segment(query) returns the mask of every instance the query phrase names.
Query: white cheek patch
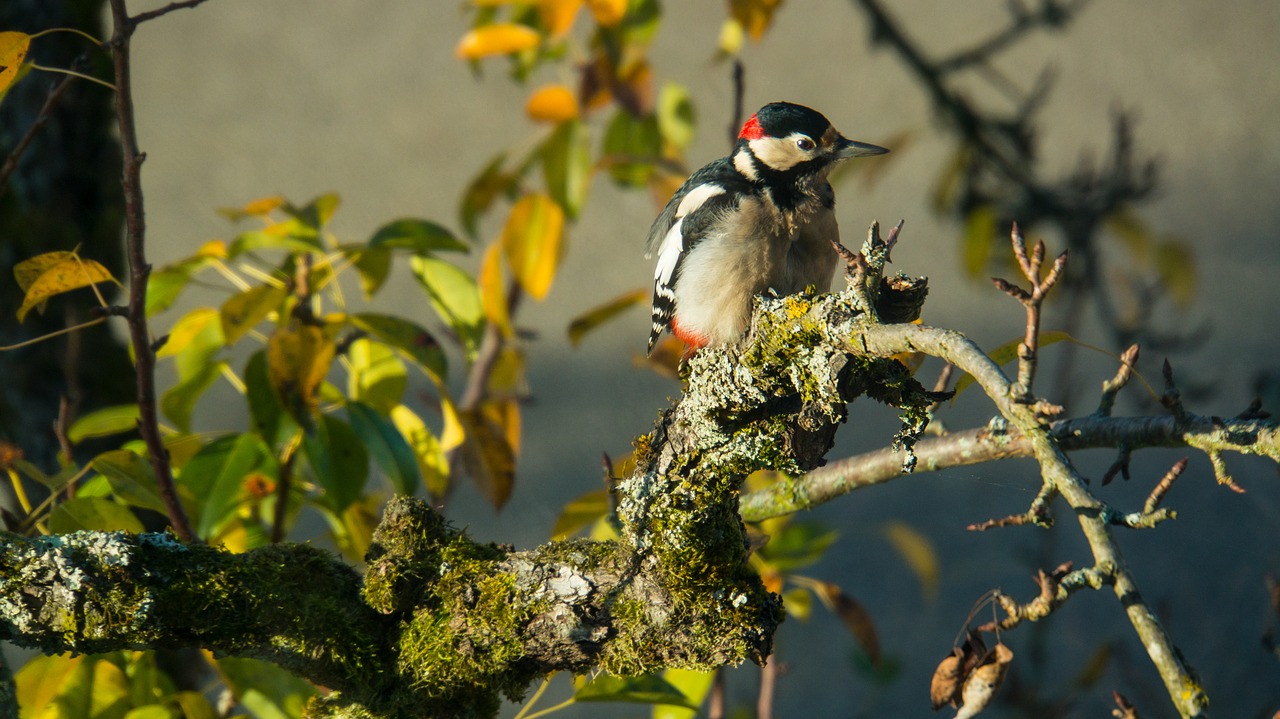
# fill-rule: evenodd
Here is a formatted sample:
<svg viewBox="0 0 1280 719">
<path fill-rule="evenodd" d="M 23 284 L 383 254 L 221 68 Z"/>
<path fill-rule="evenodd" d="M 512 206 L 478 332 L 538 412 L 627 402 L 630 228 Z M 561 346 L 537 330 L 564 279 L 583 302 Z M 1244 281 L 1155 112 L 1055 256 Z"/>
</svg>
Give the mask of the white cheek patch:
<svg viewBox="0 0 1280 719">
<path fill-rule="evenodd" d="M 796 132 L 791 134 L 784 138 L 764 137 L 749 142 L 750 149 L 763 164 L 776 171 L 785 171 L 802 162 L 812 159 L 813 153 L 803 151 L 795 143 L 802 138 L 809 138 L 805 134 Z"/>
</svg>

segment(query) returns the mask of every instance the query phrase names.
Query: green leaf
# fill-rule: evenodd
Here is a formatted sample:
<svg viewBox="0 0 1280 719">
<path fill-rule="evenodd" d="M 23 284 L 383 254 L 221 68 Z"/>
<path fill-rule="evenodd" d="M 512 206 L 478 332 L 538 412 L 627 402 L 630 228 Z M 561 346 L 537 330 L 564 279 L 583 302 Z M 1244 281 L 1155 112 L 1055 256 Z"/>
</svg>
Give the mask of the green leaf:
<svg viewBox="0 0 1280 719">
<path fill-rule="evenodd" d="M 246 253 L 262 250 L 282 250 L 298 253 L 319 252 L 324 250 L 319 241 L 316 231 L 297 219 L 290 219 L 273 223 L 261 229 L 247 231 L 236 236 L 228 249 L 228 256 L 234 258 Z"/>
<path fill-rule="evenodd" d="M 127 507 L 110 500 L 97 497 L 78 497 L 58 504 L 50 514 L 49 529 L 53 534 L 64 534 L 82 530 L 99 531 L 117 531 L 121 530 L 133 533 L 142 533 L 143 525 Z"/>
<path fill-rule="evenodd" d="M 250 433 L 221 436 L 203 448 L 181 469 L 180 481 L 192 490 L 199 507 L 196 531 L 202 539 L 214 536 L 222 525 L 234 516 L 235 509 L 244 497 L 244 479 L 257 470 L 274 477 L 279 474 L 269 450 L 259 437 Z"/>
<path fill-rule="evenodd" d="M 79 417 L 67 430 L 67 439 L 73 444 L 78 444 L 86 439 L 113 435 L 135 430 L 140 414 L 138 404 L 127 404 L 103 408 Z"/>
<path fill-rule="evenodd" d="M 624 186 L 643 188 L 654 172 L 661 153 L 661 136 L 656 117 L 636 118 L 621 109 L 615 112 L 606 129 L 602 151 L 608 164 L 610 174 L 616 182 Z"/>
<path fill-rule="evenodd" d="M 34 257 L 19 263 L 14 268 L 15 277 L 25 294 L 22 304 L 16 313 L 18 321 L 22 322 L 29 311 L 38 306 L 43 307 L 44 303 L 54 296 L 100 283 L 116 281 L 109 271 L 98 262 L 81 258 L 70 252 L 51 252 Z"/>
<path fill-rule="evenodd" d="M 568 328 L 568 336 L 572 345 L 576 347 L 587 334 L 634 306 L 645 306 L 651 295 L 651 291 L 645 287 L 627 292 L 589 310 L 573 319 Z"/>
<path fill-rule="evenodd" d="M 462 269 L 448 262 L 431 257 L 416 256 L 410 260 L 413 271 L 427 293 L 431 305 L 444 322 L 457 333 L 469 358 L 475 356 L 484 327 L 483 311 L 479 290 L 475 279 Z"/>
<path fill-rule="evenodd" d="M 412 451 L 429 495 L 434 498 L 441 498 L 447 494 L 450 474 L 448 461 L 440 441 L 429 429 L 423 420 L 409 408 L 402 405 L 392 408 L 390 415 L 392 421 Z"/>
<path fill-rule="evenodd" d="M 190 281 L 194 272 L 184 264 L 179 266 L 161 268 L 154 271 L 149 275 L 145 311 L 146 317 L 151 317 L 171 307 Z"/>
<path fill-rule="evenodd" d="M 406 249 L 416 254 L 424 255 L 442 251 L 467 252 L 470 248 L 450 231 L 437 223 L 419 219 L 403 218 L 388 223 L 379 228 L 368 242 L 369 248 Z"/>
<path fill-rule="evenodd" d="M 583 122 L 576 118 L 559 123 L 540 149 L 543 175 L 550 195 L 563 209 L 571 220 L 576 219 L 586 198 L 591 176 L 591 157 L 588 143 L 589 135 Z"/>
<path fill-rule="evenodd" d="M 668 81 L 660 88 L 656 109 L 657 122 L 660 135 L 665 143 L 680 153 L 691 144 L 695 134 L 696 115 L 689 92 L 684 86 Z"/>
<path fill-rule="evenodd" d="M 335 193 L 326 193 L 315 198 L 306 205 L 300 208 L 286 202 L 281 208 L 287 213 L 296 219 L 309 230 L 312 236 L 318 236 L 319 232 L 328 224 L 340 204 L 340 197 Z"/>
<path fill-rule="evenodd" d="M 314 432 L 304 435 L 303 452 L 311 466 L 317 482 L 325 491 L 324 503 L 336 513 L 340 513 L 360 497 L 367 479 L 369 457 L 358 436 L 350 424 L 328 415 L 321 415 Z"/>
<path fill-rule="evenodd" d="M 132 708 L 124 715 L 123 719 L 181 719 L 181 715 L 176 712 L 176 710 L 167 704 L 152 703 Z"/>
<path fill-rule="evenodd" d="M 179 706 L 185 719 L 219 719 L 219 714 L 204 696 L 194 691 L 180 691 L 173 695 Z"/>
<path fill-rule="evenodd" d="M 427 330 L 412 322 L 395 316 L 372 313 L 361 313 L 350 316 L 352 323 L 382 342 L 395 348 L 409 357 L 438 384 L 442 384 L 447 372 L 446 358 L 438 342 Z"/>
<path fill-rule="evenodd" d="M 260 350 L 252 355 L 246 365 L 243 378 L 246 386 L 246 396 L 253 428 L 267 443 L 272 449 L 279 449 L 298 432 L 299 426 L 286 411 L 277 393 L 272 389 L 269 377 L 265 350 Z"/>
<path fill-rule="evenodd" d="M 785 611 L 790 615 L 802 621 L 807 621 L 811 615 L 813 595 L 805 588 L 794 588 L 782 593 L 782 597 Z"/>
<path fill-rule="evenodd" d="M 553 526 L 550 537 L 552 541 L 562 541 L 607 515 L 610 507 L 609 494 L 606 490 L 596 490 L 581 495 L 568 503 L 564 508 Z"/>
<path fill-rule="evenodd" d="M 217 660 L 218 666 L 239 700 L 255 719 L 298 719 L 307 700 L 317 693 L 316 689 L 309 683 L 272 664 L 252 659 L 225 657 Z"/>
<path fill-rule="evenodd" d="M 534 193 L 523 197 L 512 207 L 502 233 L 502 244 L 505 255 L 515 277 L 527 293 L 538 300 L 544 299 L 548 293 L 563 255 L 564 225 L 564 212 L 548 194 Z"/>
<path fill-rule="evenodd" d="M 354 401 L 347 404 L 347 413 L 353 429 L 374 461 L 387 477 L 393 490 L 399 494 L 414 495 L 421 480 L 414 452 L 396 427 L 388 417 L 369 405 Z"/>
<path fill-rule="evenodd" d="M 345 255 L 351 259 L 359 274 L 362 290 L 366 298 L 371 298 L 381 289 L 389 275 L 392 261 L 392 253 L 390 249 L 369 247 L 365 245 L 358 245 L 348 244 L 339 248 Z"/>
<path fill-rule="evenodd" d="M 283 287 L 268 285 L 260 285 L 241 292 L 224 302 L 219 312 L 225 344 L 229 346 L 233 345 L 248 332 L 265 319 L 273 312 L 277 311 L 288 296 L 287 290 Z"/>
<path fill-rule="evenodd" d="M 701 706 L 714 683 L 716 671 L 700 671 L 674 668 L 662 671 L 662 677 L 666 681 L 684 696 L 690 705 Z M 651 719 L 694 719 L 699 713 L 694 709 L 666 704 L 655 705 L 651 712 Z"/>
<path fill-rule="evenodd" d="M 203 365 L 220 349 L 224 342 L 218 311 L 210 307 L 199 307 L 182 316 L 172 326 L 164 342 L 157 351 L 156 358 L 175 357 L 180 356 L 189 350 L 196 355 L 194 361 L 185 363 L 189 365 Z"/>
<path fill-rule="evenodd" d="M 189 432 L 191 419 L 197 401 L 213 384 L 219 377 L 223 369 L 228 366 L 226 362 L 220 362 L 204 365 L 194 374 L 187 377 L 163 393 L 159 404 L 165 416 L 183 432 Z"/>
<path fill-rule="evenodd" d="M 159 489 L 151 463 L 130 450 L 121 449 L 101 453 L 90 462 L 92 468 L 106 478 L 115 496 L 130 505 L 165 513 L 167 508 L 159 493 Z"/>
<path fill-rule="evenodd" d="M 399 404 L 408 383 L 406 368 L 394 350 L 386 344 L 362 338 L 351 342 L 347 352 L 349 370 L 347 394 L 350 398 L 373 406 L 384 412 Z"/>
<path fill-rule="evenodd" d="M 808 565 L 817 561 L 831 544 L 838 538 L 838 533 L 816 522 L 791 522 L 781 529 L 758 554 L 775 571 L 785 573 Z"/>
<path fill-rule="evenodd" d="M 512 193 L 516 186 L 519 178 L 514 174 L 504 172 L 502 167 L 506 159 L 505 153 L 500 153 L 491 160 L 471 182 L 463 193 L 459 209 L 460 221 L 465 232 L 474 239 L 477 235 L 479 217 L 488 211 L 499 196 Z"/>
<path fill-rule="evenodd" d="M 601 674 L 577 690 L 574 695 L 575 700 L 581 702 L 621 702 L 645 704 L 669 704 L 697 710 L 697 706 L 692 704 L 678 689 L 661 677 L 653 674 L 636 677 L 619 677 L 607 674 Z"/>
</svg>

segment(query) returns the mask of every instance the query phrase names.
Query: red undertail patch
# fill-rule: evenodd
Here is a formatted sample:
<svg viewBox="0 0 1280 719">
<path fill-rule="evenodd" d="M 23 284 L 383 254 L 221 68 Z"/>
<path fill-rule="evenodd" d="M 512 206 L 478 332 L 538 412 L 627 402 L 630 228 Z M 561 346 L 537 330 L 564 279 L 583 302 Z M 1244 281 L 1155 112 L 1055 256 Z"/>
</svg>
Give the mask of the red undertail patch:
<svg viewBox="0 0 1280 719">
<path fill-rule="evenodd" d="M 706 346 L 709 342 L 707 337 L 685 329 L 679 325 L 675 317 L 673 317 L 670 322 L 671 333 L 685 343 L 690 351 Z"/>
</svg>

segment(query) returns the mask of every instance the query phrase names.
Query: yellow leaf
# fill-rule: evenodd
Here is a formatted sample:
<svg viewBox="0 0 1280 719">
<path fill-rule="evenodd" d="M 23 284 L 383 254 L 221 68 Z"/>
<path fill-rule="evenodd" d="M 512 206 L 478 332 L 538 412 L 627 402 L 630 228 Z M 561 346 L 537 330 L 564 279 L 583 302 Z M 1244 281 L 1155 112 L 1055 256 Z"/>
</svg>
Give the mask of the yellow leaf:
<svg viewBox="0 0 1280 719">
<path fill-rule="evenodd" d="M 500 23 L 475 28 L 466 33 L 457 46 L 455 52 L 460 59 L 473 60 L 495 55 L 510 54 L 536 47 L 542 38 L 536 31 L 527 26 L 514 23 Z"/>
<path fill-rule="evenodd" d="M 1194 299 L 1197 287 L 1197 274 L 1194 254 L 1187 244 L 1176 238 L 1163 238 L 1155 247 L 1155 264 L 1161 280 L 1165 286 L 1174 302 L 1181 309 L 1187 309 Z"/>
<path fill-rule="evenodd" d="M 278 309 L 288 296 L 286 288 L 269 285 L 259 285 L 237 294 L 225 301 L 220 309 L 223 332 L 226 344 L 232 346 L 248 332 Z"/>
<path fill-rule="evenodd" d="M 325 378 L 335 353 L 335 343 L 319 328 L 294 321 L 287 325 L 277 327 L 268 340 L 267 347 L 268 374 L 271 384 L 289 411 L 299 420 L 316 407 L 316 391 Z"/>
<path fill-rule="evenodd" d="M 17 79 L 30 44 L 31 36 L 25 33 L 10 31 L 0 32 L 0 95 L 6 92 Z"/>
<path fill-rule="evenodd" d="M 195 255 L 195 257 L 217 259 L 226 259 L 228 254 L 226 242 L 219 239 L 214 239 L 203 244 L 198 250 Z"/>
<path fill-rule="evenodd" d="M 441 395 L 440 399 L 442 416 L 444 421 L 440 439 L 440 443 L 443 451 L 447 452 L 459 447 L 465 440 L 466 434 L 455 405 L 447 396 Z"/>
<path fill-rule="evenodd" d="M 935 550 L 929 539 L 910 525 L 899 521 L 890 521 L 883 525 L 881 531 L 886 539 L 904 559 L 920 581 L 923 595 L 931 602 L 936 596 L 939 580 L 939 561 Z"/>
<path fill-rule="evenodd" d="M 554 541 L 563 541 L 608 514 L 610 503 L 609 495 L 606 490 L 600 489 L 583 494 L 566 504 L 552 528 L 550 539 Z"/>
<path fill-rule="evenodd" d="M 627 0 L 586 0 L 589 9 L 594 19 L 599 25 L 607 27 L 615 27 L 621 22 L 625 14 L 627 6 Z"/>
<path fill-rule="evenodd" d="M 501 244 L 496 242 L 488 247 L 483 257 L 477 278 L 482 308 L 486 319 L 501 330 L 504 337 L 511 338 L 514 334 L 507 305 L 506 284 L 501 267 Z"/>
<path fill-rule="evenodd" d="M 212 321 L 218 320 L 219 311 L 209 307 L 195 309 L 185 315 L 174 324 L 169 333 L 167 340 L 156 353 L 157 358 L 179 355 Z"/>
<path fill-rule="evenodd" d="M 728 56 L 735 56 L 740 52 L 745 38 L 745 32 L 742 24 L 733 18 L 728 18 L 723 22 L 718 39 L 718 47 L 721 53 Z"/>
<path fill-rule="evenodd" d="M 547 30 L 551 37 L 558 38 L 565 36 L 572 27 L 583 0 L 541 0 L 539 4 L 539 12 L 543 27 Z"/>
<path fill-rule="evenodd" d="M 576 118 L 580 114 L 576 98 L 571 90 L 562 84 L 547 84 L 536 90 L 529 98 L 526 104 L 526 112 L 530 118 L 536 121 L 557 123 Z"/>
<path fill-rule="evenodd" d="M 245 215 L 264 217 L 285 204 L 285 199 L 279 195 L 256 199 L 245 204 L 242 210 Z"/>
<path fill-rule="evenodd" d="M 14 269 L 16 278 L 25 291 L 23 303 L 17 312 L 18 321 L 22 322 L 29 311 L 57 295 L 104 282 L 115 282 L 114 277 L 100 264 L 94 261 L 82 259 L 72 253 L 48 253 L 20 263 Z"/>
<path fill-rule="evenodd" d="M 402 405 L 398 405 L 390 410 L 390 418 L 413 452 L 429 495 L 436 498 L 442 497 L 448 492 L 449 467 L 442 444 L 431 432 L 423 420 L 410 409 Z"/>
<path fill-rule="evenodd" d="M 467 431 L 467 440 L 462 447 L 462 459 L 468 475 L 472 478 L 480 492 L 495 509 L 501 509 L 510 497 L 514 484 L 516 444 L 511 441 L 514 422 L 514 433 L 518 443 L 519 425 L 518 409 L 514 401 L 486 403 L 477 409 L 460 414 Z"/>
<path fill-rule="evenodd" d="M 774 14 L 781 4 L 783 0 L 730 0 L 730 11 L 732 16 L 753 40 L 760 40 L 771 24 Z"/>
<path fill-rule="evenodd" d="M 539 300 L 544 299 L 552 284 L 563 250 L 564 212 L 549 195 L 542 193 L 523 196 L 512 208 L 502 233 L 502 244 L 514 276 L 527 293 Z"/>
</svg>

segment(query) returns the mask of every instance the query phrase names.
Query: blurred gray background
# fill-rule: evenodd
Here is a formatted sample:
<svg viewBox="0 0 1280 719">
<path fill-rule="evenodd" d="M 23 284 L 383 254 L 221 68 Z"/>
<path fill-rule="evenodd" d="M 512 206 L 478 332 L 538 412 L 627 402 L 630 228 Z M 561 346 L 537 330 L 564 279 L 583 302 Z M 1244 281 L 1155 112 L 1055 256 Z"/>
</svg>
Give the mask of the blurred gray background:
<svg viewBox="0 0 1280 719">
<path fill-rule="evenodd" d="M 214 210 L 278 192 L 297 202 L 334 190 L 344 200 L 331 228 L 342 240 L 361 241 L 388 219 L 416 215 L 455 227 L 460 190 L 496 151 L 532 142 L 537 131 L 521 110 L 531 86 L 565 78 L 539 74 L 527 88 L 508 80 L 502 61 L 488 62 L 480 79 L 452 54 L 470 19 L 458 1 L 213 0 L 143 27 L 134 40 L 134 67 L 152 259 L 159 266 L 233 230 Z M 1125 0 L 1091 5 L 1064 33 L 1039 35 L 1001 58 L 999 69 L 1024 89 L 1047 64 L 1057 68 L 1059 79 L 1041 118 L 1043 155 L 1049 168 L 1069 172 L 1083 154 L 1105 155 L 1113 108 L 1133 110 L 1139 151 L 1161 160 L 1160 189 L 1141 214 L 1157 232 L 1177 234 L 1194 244 L 1200 280 L 1196 302 L 1173 323 L 1208 323 L 1213 331 L 1203 348 L 1172 357 L 1182 377 L 1218 385 L 1216 395 L 1192 402 L 1193 411 L 1231 416 L 1247 405 L 1256 373 L 1276 366 L 1280 218 L 1280 73 L 1280 4 L 1271 1 L 1152 3 Z M 909 478 L 840 499 L 805 517 L 839 528 L 842 538 L 807 574 L 837 582 L 872 612 L 886 652 L 901 662 L 898 678 L 880 686 L 854 668 L 852 639 L 820 609 L 807 624 L 791 620 L 779 632 L 778 716 L 918 716 L 926 714 L 928 678 L 978 595 L 995 586 L 1030 599 L 1034 568 L 1089 557 L 1067 513 L 1052 532 L 1021 528 L 972 535 L 965 524 L 1024 510 L 1038 486 L 1030 461 Z M 543 541 L 565 501 L 600 486 L 599 453 L 624 454 L 679 387 L 632 365 L 644 345 L 648 319 L 636 311 L 571 349 L 564 333 L 570 317 L 652 277 L 641 244 L 657 208 L 647 193 L 622 192 L 598 175 L 582 220 L 570 229 L 568 258 L 546 303 L 524 305 L 519 323 L 538 333 L 528 347 L 532 391 L 515 495 L 498 516 L 466 485 L 457 492 L 449 517 L 477 537 L 529 547 Z M 904 130 L 915 138 L 872 187 L 849 181 L 837 189 L 845 237 L 855 244 L 871 220 L 907 222 L 895 267 L 932 281 L 924 321 L 966 332 L 990 348 L 1021 334 L 1022 310 L 989 287 L 962 277 L 958 225 L 931 213 L 927 196 L 953 144 L 940 135 L 922 92 L 890 52 L 869 48 L 867 20 L 852 3 L 839 0 L 794 0 L 783 7 L 770 34 L 744 51 L 747 108 L 782 99 L 815 106 L 851 138 L 879 143 Z M 1269 622 L 1263 573 L 1280 573 L 1280 495 L 1273 466 L 1230 458 L 1246 496 L 1215 488 L 1207 459 L 1193 454 L 1190 468 L 1168 500 L 1181 518 L 1154 531 L 1121 535 L 1138 580 L 1205 681 L 1217 716 L 1268 716 L 1280 707 L 1280 665 L 1258 642 Z M 1042 626 L 1022 628 L 1007 639 L 1019 658 L 1010 681 L 1048 701 L 1068 697 L 1066 716 L 1107 716 L 1112 688 L 1127 694 L 1148 717 L 1173 714 L 1114 597 L 1082 594 Z M 687 156 L 694 167 L 724 154 L 733 96 L 728 65 L 711 63 L 725 3 L 669 1 L 651 54 L 656 76 L 689 86 L 699 111 L 699 136 Z M 889 8 L 917 42 L 937 54 L 968 46 L 1004 21 L 1004 3 L 897 0 Z M 912 524 L 941 552 L 940 592 L 930 599 L 881 531 L 890 520 Z M 897 422 L 884 408 L 857 404 L 832 457 L 883 446 Z M 1134 509 L 1179 453 L 1148 451 L 1134 461 L 1134 480 L 1098 490 L 1121 507 Z M 423 296 L 402 266 L 378 306 L 431 322 Z M 239 399 L 224 385 L 226 407 L 207 397 L 197 413 L 207 430 L 230 426 L 240 418 Z M 971 391 L 942 417 L 956 429 L 983 423 L 992 410 Z M 1081 352 L 1075 379 L 1090 389 L 1114 371 L 1113 362 Z M 757 670 L 745 666 L 728 677 L 732 702 L 751 702 Z M 1097 683 L 1078 691 L 1072 683 L 1104 645 L 1109 657 Z M 644 707 L 575 707 L 561 716 L 648 716 Z M 1112 456 L 1099 451 L 1081 456 L 1081 468 L 1098 478 Z M 1158 382 L 1160 356 L 1144 356 L 1139 370 Z M 1087 319 L 1081 340 L 1106 344 Z M 1049 716 L 1000 707 L 991 716 Z"/>
</svg>

